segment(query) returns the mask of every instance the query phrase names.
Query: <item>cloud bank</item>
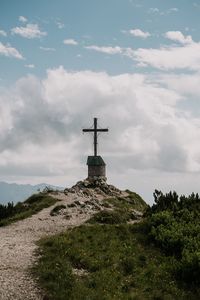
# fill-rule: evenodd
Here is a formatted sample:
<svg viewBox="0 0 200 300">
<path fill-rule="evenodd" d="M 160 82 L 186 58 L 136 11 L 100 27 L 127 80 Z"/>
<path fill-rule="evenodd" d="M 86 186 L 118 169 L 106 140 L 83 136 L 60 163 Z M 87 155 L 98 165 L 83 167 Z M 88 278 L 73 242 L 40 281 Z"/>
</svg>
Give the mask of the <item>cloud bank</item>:
<svg viewBox="0 0 200 300">
<path fill-rule="evenodd" d="M 90 71 L 70 72 L 61 67 L 48 70 L 45 78 L 41 80 L 34 76 L 29 76 L 19 79 L 14 86 L 7 90 L 1 90 L 0 97 L 0 178 L 7 176 L 10 180 L 23 177 L 27 183 L 29 177 L 32 182 L 46 181 L 50 183 L 65 184 L 64 178 L 71 185 L 77 180 L 86 177 L 87 170 L 85 165 L 86 157 L 92 154 L 92 135 L 82 135 L 81 129 L 92 125 L 93 117 L 98 117 L 100 126 L 109 126 L 109 134 L 103 134 L 99 136 L 99 149 L 108 164 L 109 177 L 116 185 L 130 187 L 132 180 L 139 185 L 142 191 L 147 189 L 151 181 L 150 193 L 161 184 L 163 173 L 168 181 L 163 183 L 164 187 L 170 186 L 170 176 L 181 184 L 181 178 L 190 178 L 191 186 L 194 178 L 200 171 L 200 121 L 197 111 L 188 110 L 185 105 L 190 101 L 189 94 L 194 99 L 200 98 L 199 79 L 199 74 L 161 75 L 124 74 L 112 76 L 104 72 L 94 72 Z M 152 175 L 156 178 L 157 182 L 153 182 Z M 137 179 L 138 174 L 141 174 L 141 180 Z M 145 187 L 141 188 L 142 182 Z"/>
<path fill-rule="evenodd" d="M 89 45 L 84 47 L 85 49 L 107 54 L 110 55 L 118 55 L 125 56 L 137 63 L 138 66 L 145 67 L 149 66 L 160 70 L 167 71 L 173 70 L 196 71 L 200 71 L 200 42 L 194 42 L 190 35 L 185 36 L 182 32 L 178 31 L 169 31 L 164 34 L 165 38 L 175 42 L 174 44 L 161 46 L 157 48 L 138 48 L 136 49 L 128 47 L 122 47 L 118 45 L 114 46 L 107 46 Z M 149 33 L 139 32 L 137 28 L 136 31 L 134 29 L 134 35 L 145 38 L 151 35 Z M 127 31 L 122 31 L 123 33 L 127 33 Z"/>
<path fill-rule="evenodd" d="M 196 71 L 200 69 L 200 43 L 199 42 L 193 43 L 186 44 L 182 46 L 166 46 L 158 48 L 140 48 L 131 52 L 130 56 L 132 59 L 144 64 L 144 65 L 148 65 L 155 68 L 163 70 L 167 70 L 184 69 Z M 177 36 L 176 39 L 177 41 Z M 179 41 L 180 43 L 180 38 Z"/>
<path fill-rule="evenodd" d="M 0 148 L 1 155 L 0 166 L 20 164 L 27 162 L 41 168 L 48 169 L 49 175 L 53 172 L 67 172 L 68 165 L 67 160 L 71 162 L 69 166 L 80 163 L 82 157 L 90 152 L 91 144 L 87 137 L 81 137 L 81 127 L 90 125 L 94 116 L 99 117 L 101 122 L 110 128 L 109 136 L 100 137 L 105 141 L 100 146 L 107 157 L 123 171 L 123 169 L 156 169 L 173 172 L 200 172 L 200 134 L 199 130 L 200 122 L 197 118 L 190 116 L 179 108 L 179 104 L 184 98 L 179 91 L 173 87 L 168 79 L 168 86 L 163 87 L 163 78 L 149 80 L 147 76 L 139 74 L 124 74 L 116 76 L 111 76 L 106 73 L 97 73 L 89 71 L 75 72 L 68 72 L 61 66 L 60 68 L 47 71 L 47 77 L 41 81 L 35 77 L 31 76 L 20 79 L 9 92 L 1 93 L 0 100 L 1 105 Z"/>
</svg>

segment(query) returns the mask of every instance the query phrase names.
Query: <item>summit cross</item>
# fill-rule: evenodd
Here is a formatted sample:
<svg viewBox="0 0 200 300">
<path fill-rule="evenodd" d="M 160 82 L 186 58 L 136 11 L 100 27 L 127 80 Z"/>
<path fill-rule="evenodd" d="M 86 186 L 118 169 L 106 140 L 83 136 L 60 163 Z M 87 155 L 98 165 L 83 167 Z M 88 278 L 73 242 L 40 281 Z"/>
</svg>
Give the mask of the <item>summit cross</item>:
<svg viewBox="0 0 200 300">
<path fill-rule="evenodd" d="M 108 132 L 108 128 L 103 129 L 99 128 L 98 129 L 97 122 L 97 118 L 94 118 L 94 128 L 86 129 L 81 130 L 84 132 L 93 132 L 94 134 L 94 156 L 97 156 L 97 143 L 98 145 L 97 140 L 98 132 Z"/>
</svg>

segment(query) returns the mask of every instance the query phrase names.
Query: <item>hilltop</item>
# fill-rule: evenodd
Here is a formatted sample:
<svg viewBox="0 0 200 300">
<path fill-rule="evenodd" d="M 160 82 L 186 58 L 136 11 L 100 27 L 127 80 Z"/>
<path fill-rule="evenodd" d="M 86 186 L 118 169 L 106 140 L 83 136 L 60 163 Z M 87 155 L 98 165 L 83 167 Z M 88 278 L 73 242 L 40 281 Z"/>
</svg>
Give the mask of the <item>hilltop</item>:
<svg viewBox="0 0 200 300">
<path fill-rule="evenodd" d="M 148 206 L 139 195 L 128 190 L 122 191 L 111 185 L 107 184 L 104 177 L 91 180 L 86 179 L 63 191 L 47 191 L 31 197 L 21 204 L 22 214 L 12 215 L 6 224 L 14 221 L 11 225 L 0 228 L 1 233 L 0 248 L 1 255 L 0 266 L 0 280 L 1 284 L 0 299 L 8 300 L 35 299 L 63 300 L 68 299 L 143 299 L 199 299 L 200 294 L 199 285 L 199 275 L 200 269 L 198 264 L 200 201 L 198 195 L 193 194 L 187 197 L 179 197 L 175 192 L 164 195 L 157 190 L 154 195 L 155 203 L 152 207 Z M 16 222 L 20 218 L 24 220 Z"/>
<path fill-rule="evenodd" d="M 71 188 L 60 191 L 47 191 L 31 197 L 23 203 L 18 204 L 21 212 L 18 211 L 11 216 L 7 218 L 3 225 L 13 222 L 11 225 L 0 228 L 1 233 L 0 248 L 1 257 L 0 264 L 1 271 L 0 276 L 1 287 L 0 294 L 0 299 L 8 300 L 15 299 L 42 299 L 44 294 L 37 286 L 36 283 L 27 271 L 38 258 L 34 254 L 37 247 L 36 242 L 43 237 L 55 234 L 72 227 L 76 227 L 86 222 L 94 215 L 103 212 L 103 218 L 120 218 L 120 214 L 112 216 L 112 208 L 116 205 L 115 200 L 118 196 L 120 205 L 124 202 L 126 209 L 126 218 L 134 221 L 142 218 L 141 208 L 146 206 L 145 202 L 136 194 L 127 191 L 123 192 L 111 185 L 108 185 L 102 178 L 91 182 L 87 180 L 78 183 Z M 110 212 L 104 216 L 105 211 Z"/>
</svg>

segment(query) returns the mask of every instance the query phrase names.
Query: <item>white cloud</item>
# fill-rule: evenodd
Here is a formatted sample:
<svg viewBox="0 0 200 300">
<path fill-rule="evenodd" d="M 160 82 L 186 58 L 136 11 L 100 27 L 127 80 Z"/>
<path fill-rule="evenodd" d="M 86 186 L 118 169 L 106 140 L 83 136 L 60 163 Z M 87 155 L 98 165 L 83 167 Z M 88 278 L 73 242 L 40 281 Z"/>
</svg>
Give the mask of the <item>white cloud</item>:
<svg viewBox="0 0 200 300">
<path fill-rule="evenodd" d="M 192 43 L 181 46 L 177 46 L 163 47 L 157 49 L 155 48 L 146 49 L 144 48 L 140 48 L 130 53 L 130 57 L 135 60 L 139 62 L 159 69 L 166 70 L 182 69 L 195 70 L 200 70 L 200 43 Z"/>
<path fill-rule="evenodd" d="M 16 34 L 28 39 L 39 38 L 43 36 L 45 36 L 48 34 L 45 32 L 41 31 L 38 25 L 39 24 L 28 24 L 24 27 L 16 27 L 11 29 L 12 34 Z"/>
<path fill-rule="evenodd" d="M 4 30 L 0 30 L 0 35 L 6 37 L 7 35 L 7 34 Z"/>
<path fill-rule="evenodd" d="M 72 39 L 66 39 L 62 42 L 66 45 L 74 45 L 74 46 L 78 45 L 78 42 L 76 40 Z"/>
<path fill-rule="evenodd" d="M 108 54 L 112 54 L 110 55 L 117 54 L 121 54 L 123 53 L 123 49 L 121 47 L 117 46 L 113 47 L 109 46 L 101 46 L 91 45 L 89 46 L 85 46 L 86 49 L 92 50 L 103 53 Z"/>
<path fill-rule="evenodd" d="M 26 17 L 22 16 L 19 16 L 19 21 L 23 23 L 26 23 L 28 21 Z"/>
<path fill-rule="evenodd" d="M 39 48 L 44 51 L 56 51 L 56 49 L 54 48 L 48 47 L 44 47 L 40 46 Z"/>
<path fill-rule="evenodd" d="M 140 37 L 145 39 L 151 36 L 152 35 L 148 32 L 145 32 L 140 29 L 133 29 L 129 30 L 129 33 L 134 36 L 136 37 Z"/>
<path fill-rule="evenodd" d="M 178 43 L 184 44 L 188 44 L 193 43 L 192 37 L 189 34 L 188 36 L 184 36 L 182 32 L 178 31 L 169 31 L 165 33 L 165 37 L 173 41 L 180 42 Z"/>
<path fill-rule="evenodd" d="M 5 45 L 0 42 L 0 54 L 8 57 L 13 57 L 19 59 L 23 59 L 23 57 L 21 53 L 15 48 L 10 46 L 9 44 Z"/>
<path fill-rule="evenodd" d="M 46 148 L 47 154 L 52 152 L 50 146 L 57 142 L 62 147 L 64 140 L 70 149 L 74 149 L 76 155 L 82 155 L 79 149 L 87 149 L 91 147 L 86 143 L 87 137 L 82 138 L 80 134 L 81 127 L 85 124 L 92 121 L 93 116 L 100 117 L 100 122 L 102 121 L 111 128 L 112 139 L 105 138 L 104 145 L 107 155 L 112 161 L 116 160 L 121 161 L 120 167 L 145 169 L 153 168 L 182 171 L 188 168 L 192 170 L 192 165 L 188 164 L 188 154 L 192 145 L 192 139 L 189 133 L 192 128 L 195 138 L 200 137 L 198 131 L 199 121 L 187 119 L 184 114 L 180 115 L 176 106 L 182 98 L 178 93 L 147 80 L 146 76 L 139 74 L 124 74 L 116 76 L 110 76 L 105 73 L 98 73 L 87 71 L 72 73 L 68 72 L 61 67 L 59 69 L 49 70 L 46 78 L 41 82 L 34 77 L 24 78 L 18 81 L 10 101 L 10 122 L 0 135 L 1 151 L 14 151 L 25 148 L 34 144 Z M 200 169 L 200 162 L 195 161 L 195 165 Z M 30 161 L 37 160 L 35 155 Z M 200 151 L 200 142 L 196 148 Z M 55 164 L 58 157 L 54 156 Z M 61 172 L 62 166 L 57 167 Z M 82 96 L 84 94 L 84 106 Z"/>
<path fill-rule="evenodd" d="M 112 55 L 116 54 L 128 57 L 132 60 L 136 61 L 138 66 L 143 67 L 149 66 L 163 70 L 187 69 L 188 70 L 200 70 L 200 43 L 193 42 L 191 36 L 185 36 L 178 32 L 172 31 L 174 32 L 169 32 L 165 35 L 166 37 L 177 41 L 183 45 L 179 46 L 174 46 L 176 45 L 168 46 L 163 46 L 159 48 L 139 48 L 135 50 L 131 48 L 123 48 L 119 46 L 100 46 L 94 45 L 86 46 L 83 48 L 90 50 L 96 51 L 102 53 Z"/>
<path fill-rule="evenodd" d="M 35 68 L 35 65 L 33 64 L 27 64 L 24 66 L 31 69 Z"/>
<path fill-rule="evenodd" d="M 157 78 L 158 82 L 169 89 L 176 91 L 176 92 L 184 97 L 187 102 L 188 112 L 192 112 L 195 114 L 199 112 L 200 112 L 199 100 L 197 99 L 200 99 L 200 84 L 199 86 L 200 78 L 200 74 L 198 71 L 197 73 L 189 74 L 168 74 L 168 73 L 157 76 Z"/>
<path fill-rule="evenodd" d="M 91 46 L 86 46 L 83 48 L 90 50 L 106 54 L 111 55 L 115 55 L 117 54 L 128 57 L 132 59 L 134 59 L 134 50 L 130 48 L 123 48 L 119 46 L 105 46 L 89 45 Z M 143 65 L 141 62 L 140 65 Z"/>
<path fill-rule="evenodd" d="M 133 187 L 131 182 L 137 182 L 139 176 L 141 192 L 146 192 L 146 181 L 153 176 L 157 180 L 151 181 L 150 191 L 162 185 L 162 180 L 168 178 L 165 187 L 172 186 L 182 177 L 189 178 L 194 171 L 199 178 L 200 166 L 200 118 L 187 112 L 189 111 L 180 106 L 188 98 L 188 104 L 191 99 L 191 90 L 196 98 L 200 98 L 199 75 L 192 75 L 174 77 L 169 74 L 165 78 L 160 75 L 124 74 L 113 76 L 107 74 L 88 71 L 68 72 L 61 66 L 60 68 L 48 70 L 47 75 L 44 79 L 40 80 L 33 76 L 28 76 L 17 81 L 14 87 L 0 92 L 0 178 L 7 176 L 18 178 L 46 181 L 59 184 L 67 182 L 69 186 L 76 180 L 86 177 L 87 169 L 84 159 L 92 152 L 92 142 L 89 135 L 82 136 L 80 129 L 91 124 L 94 116 L 98 117 L 100 126 L 107 126 L 111 129 L 108 135 L 101 134 L 99 143 L 100 151 L 106 161 L 109 180 L 117 185 L 127 187 Z M 195 186 L 189 185 L 188 190 Z M 179 78 L 183 83 L 179 85 Z M 129 174 L 133 174 L 130 181 Z"/>
</svg>

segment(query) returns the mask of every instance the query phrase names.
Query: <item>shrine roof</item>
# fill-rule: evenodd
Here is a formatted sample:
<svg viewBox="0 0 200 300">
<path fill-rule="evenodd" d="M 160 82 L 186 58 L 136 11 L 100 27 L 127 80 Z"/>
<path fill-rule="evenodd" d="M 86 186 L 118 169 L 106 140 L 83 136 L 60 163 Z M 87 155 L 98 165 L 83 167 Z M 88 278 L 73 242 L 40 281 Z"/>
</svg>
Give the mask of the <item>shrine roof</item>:
<svg viewBox="0 0 200 300">
<path fill-rule="evenodd" d="M 104 161 L 101 156 L 88 156 L 87 163 L 87 165 L 92 166 L 104 166 L 106 165 Z"/>
</svg>

